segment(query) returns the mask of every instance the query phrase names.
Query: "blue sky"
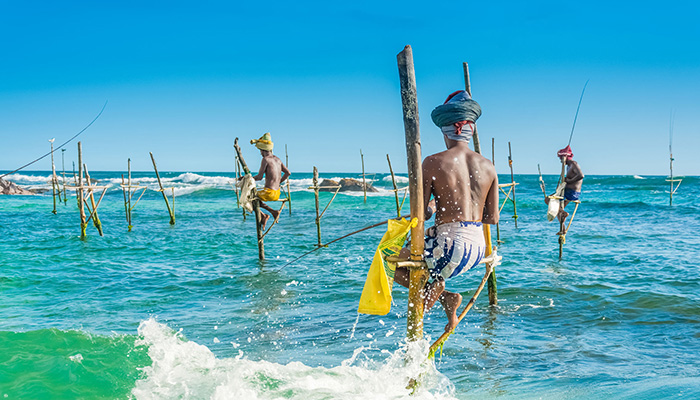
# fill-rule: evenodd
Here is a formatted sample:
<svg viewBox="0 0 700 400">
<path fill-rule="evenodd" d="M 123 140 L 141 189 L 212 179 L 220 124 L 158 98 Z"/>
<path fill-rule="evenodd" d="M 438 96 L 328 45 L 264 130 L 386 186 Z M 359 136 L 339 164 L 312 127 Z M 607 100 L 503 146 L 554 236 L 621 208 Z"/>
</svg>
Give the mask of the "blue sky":
<svg viewBox="0 0 700 400">
<path fill-rule="evenodd" d="M 536 173 L 538 162 L 546 174 L 559 172 L 555 151 L 566 144 L 583 83 L 590 78 L 572 144 L 575 156 L 587 174 L 668 174 L 669 114 L 674 111 L 674 173 L 700 175 L 700 166 L 694 153 L 700 146 L 700 7 L 690 2 L 444 2 L 268 2 L 244 3 L 207 1 L 191 2 L 21 2 L 0 0 L 0 110 L 1 170 L 13 169 L 48 151 L 48 138 L 64 141 L 84 127 L 108 100 L 104 114 L 82 137 L 85 160 L 91 170 L 124 170 L 130 156 L 134 170 L 151 170 L 148 152 L 153 151 L 160 169 L 174 171 L 233 171 L 233 139 L 240 136 L 248 163 L 257 166 L 259 155 L 247 141 L 270 131 L 282 158 L 287 143 L 292 171 L 309 172 L 315 164 L 321 172 L 359 172 L 361 148 L 368 172 L 387 172 L 386 154 L 390 154 L 395 170 L 405 171 L 405 149 L 396 56 L 406 44 L 412 45 L 416 70 L 424 156 L 445 148 L 439 131 L 430 120 L 430 111 L 450 93 L 463 87 L 461 62 L 469 61 L 474 96 L 484 110 L 478 125 L 484 151 L 491 156 L 491 137 L 496 138 L 496 166 L 499 173 L 507 173 L 507 141 L 512 142 L 515 173 Z M 66 151 L 67 161 L 76 158 L 76 144 L 71 142 Z M 49 161 L 33 165 L 32 169 L 50 169 Z"/>
</svg>

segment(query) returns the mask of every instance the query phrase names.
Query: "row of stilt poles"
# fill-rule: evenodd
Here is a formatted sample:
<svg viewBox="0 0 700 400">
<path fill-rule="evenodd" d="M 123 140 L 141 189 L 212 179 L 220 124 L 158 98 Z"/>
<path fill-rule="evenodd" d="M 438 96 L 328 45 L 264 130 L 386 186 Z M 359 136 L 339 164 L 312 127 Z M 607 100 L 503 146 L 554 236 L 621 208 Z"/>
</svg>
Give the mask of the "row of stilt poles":
<svg viewBox="0 0 700 400">
<path fill-rule="evenodd" d="M 76 185 L 72 187 L 76 191 L 76 195 L 80 217 L 81 239 L 84 240 L 87 236 L 86 232 L 88 224 L 91 219 L 100 236 L 103 236 L 102 224 L 101 224 L 97 210 L 107 190 L 107 186 L 99 186 L 93 185 L 87 167 L 82 161 L 82 144 L 78 141 L 78 175 L 76 181 Z M 101 189 L 102 193 L 96 202 L 94 196 L 95 191 Z"/>
</svg>

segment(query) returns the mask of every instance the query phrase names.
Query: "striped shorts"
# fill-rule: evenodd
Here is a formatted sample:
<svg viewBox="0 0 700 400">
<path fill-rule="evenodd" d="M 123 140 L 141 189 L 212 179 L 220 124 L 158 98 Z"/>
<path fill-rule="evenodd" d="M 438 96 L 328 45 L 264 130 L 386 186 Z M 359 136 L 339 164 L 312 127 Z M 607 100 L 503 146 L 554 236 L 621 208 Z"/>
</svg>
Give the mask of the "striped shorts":
<svg viewBox="0 0 700 400">
<path fill-rule="evenodd" d="M 437 225 L 436 236 L 426 236 L 424 257 L 429 269 L 432 278 L 441 277 L 445 279 L 455 277 L 477 265 L 483 259 L 485 251 L 485 241 L 481 222 L 462 221 Z"/>
</svg>

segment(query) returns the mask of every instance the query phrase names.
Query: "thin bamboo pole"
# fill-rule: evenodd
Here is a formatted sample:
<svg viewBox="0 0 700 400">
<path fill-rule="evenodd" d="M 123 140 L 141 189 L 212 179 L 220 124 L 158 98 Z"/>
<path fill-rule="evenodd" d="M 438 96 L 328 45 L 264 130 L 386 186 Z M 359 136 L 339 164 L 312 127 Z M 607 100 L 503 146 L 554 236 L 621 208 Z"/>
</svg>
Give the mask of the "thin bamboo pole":
<svg viewBox="0 0 700 400">
<path fill-rule="evenodd" d="M 423 193 L 423 182 L 421 164 L 421 148 L 415 72 L 411 46 L 407 45 L 397 56 L 401 91 L 402 105 L 406 143 L 408 172 L 410 196 L 410 210 L 411 218 L 417 218 L 418 224 L 411 229 L 411 261 L 422 261 L 424 248 L 424 223 L 425 209 Z M 428 271 L 424 264 L 422 268 L 410 268 L 410 277 L 407 322 L 407 336 L 410 341 L 416 341 L 423 338 L 424 286 L 428 279 Z"/>
<path fill-rule="evenodd" d="M 497 305 L 498 301 L 497 296 L 497 282 L 494 267 L 494 269 L 489 276 L 488 281 L 488 292 L 490 305 Z M 486 246 L 485 255 L 487 257 L 491 255 L 493 250 L 490 225 L 484 223 L 483 227 Z M 470 81 L 468 63 L 464 62 L 463 66 L 465 82 L 465 90 L 470 96 L 472 95 Z M 475 126 L 473 137 L 474 147 L 477 153 L 481 154 L 481 149 L 478 134 Z"/>
<path fill-rule="evenodd" d="M 67 205 L 67 201 L 66 188 L 65 183 L 66 185 L 65 170 L 65 161 L 64 154 L 66 150 L 67 149 L 61 149 L 62 151 L 62 167 L 63 185 L 63 189 L 64 205 Z"/>
<path fill-rule="evenodd" d="M 287 192 L 288 206 L 290 217 L 292 214 L 292 209 L 291 205 L 292 201 L 291 198 L 291 191 L 289 179 L 287 179 L 286 184 L 287 188 Z M 285 144 L 285 166 L 289 169 L 288 155 L 287 148 L 287 144 Z"/>
<path fill-rule="evenodd" d="M 397 218 L 400 218 L 401 214 L 401 207 L 399 203 L 398 192 L 398 190 L 394 172 L 391 163 L 390 158 L 388 153 L 387 155 L 387 159 L 392 179 L 392 183 L 394 188 L 395 199 L 396 203 Z"/>
<path fill-rule="evenodd" d="M 317 247 L 322 247 L 321 236 L 320 216 L 319 195 L 319 175 L 318 170 L 315 165 L 313 168 L 313 179 L 312 181 L 314 190 L 315 204 L 316 217 L 315 221 L 317 229 Z"/>
<path fill-rule="evenodd" d="M 516 229 L 518 228 L 518 224 L 517 205 L 515 191 L 515 185 L 513 167 L 511 147 L 511 142 L 508 142 L 509 154 L 508 159 L 510 170 L 511 175 L 512 191 L 513 212 L 514 224 Z"/>
<path fill-rule="evenodd" d="M 495 138 L 492 137 L 492 162 L 494 165 L 495 168 Z M 500 227 L 499 223 L 496 224 L 497 232 L 497 243 L 502 243 L 502 241 L 500 239 Z M 499 215 L 500 213 L 500 208 L 499 210 Z"/>
<path fill-rule="evenodd" d="M 57 180 L 54 161 L 54 154 L 53 143 L 54 139 L 51 139 L 50 141 L 51 155 L 52 174 L 51 178 L 52 188 L 53 208 L 52 212 L 54 215 L 57 214 L 56 203 L 56 187 L 58 183 Z M 60 200 L 60 191 L 59 193 L 59 202 Z"/>
<path fill-rule="evenodd" d="M 121 174 L 121 179 L 123 195 L 125 211 L 125 216 L 127 223 L 127 224 L 130 228 L 131 224 L 129 220 L 129 209 L 127 197 L 127 186 L 124 178 L 124 174 Z"/>
<path fill-rule="evenodd" d="M 165 202 L 168 211 L 170 216 L 170 225 L 175 225 L 174 204 L 173 205 L 173 209 L 171 209 L 167 196 L 164 189 L 159 175 L 154 157 L 152 153 L 153 152 L 149 152 L 154 168 L 158 183 Z M 173 192 L 173 204 L 174 202 L 174 190 Z"/>
<path fill-rule="evenodd" d="M 133 195 L 132 192 L 132 179 L 130 163 L 130 158 L 128 158 L 128 186 L 129 184 L 128 191 L 129 194 L 128 199 L 128 229 L 129 233 L 131 231 L 133 226 L 132 221 L 132 210 L 133 208 L 131 204 L 131 200 Z M 145 193 L 145 188 L 144 191 Z"/>
<path fill-rule="evenodd" d="M 88 195 L 90 199 L 92 211 L 93 223 L 97 230 L 100 236 L 104 236 L 103 234 L 103 230 L 101 222 L 98 216 L 97 209 L 97 205 L 94 198 L 94 191 L 90 188 Z M 85 173 L 88 186 L 89 187 L 93 186 L 92 185 L 91 179 L 88 171 L 86 165 L 84 165 Z"/>
<path fill-rule="evenodd" d="M 365 175 L 364 161 L 364 157 L 361 148 L 360 151 L 361 157 L 362 171 L 363 187 L 364 199 L 365 204 L 367 201 L 366 180 Z"/>
<path fill-rule="evenodd" d="M 78 206 L 80 214 L 81 224 L 81 240 L 86 240 L 86 232 L 87 224 L 85 212 L 84 208 L 83 191 L 83 186 L 82 155 L 82 146 L 80 140 L 78 143 L 78 188 L 76 191 L 78 199 Z"/>
<path fill-rule="evenodd" d="M 256 198 L 252 203 L 253 207 L 253 212 L 255 216 L 256 228 L 256 234 L 258 249 L 259 260 L 265 260 L 264 240 L 261 223 L 261 215 L 259 199 Z M 241 149 L 238 144 L 238 138 L 235 138 L 234 143 L 234 148 L 237 154 L 240 163 L 243 169 L 244 174 L 249 174 L 251 173 L 242 155 Z"/>
</svg>

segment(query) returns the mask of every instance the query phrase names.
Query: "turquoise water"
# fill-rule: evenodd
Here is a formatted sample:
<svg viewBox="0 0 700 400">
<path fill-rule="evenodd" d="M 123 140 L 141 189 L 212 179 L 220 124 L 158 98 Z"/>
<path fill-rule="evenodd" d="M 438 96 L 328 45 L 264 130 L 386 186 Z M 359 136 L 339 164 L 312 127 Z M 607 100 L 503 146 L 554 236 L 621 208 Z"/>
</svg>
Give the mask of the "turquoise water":
<svg viewBox="0 0 700 400">
<path fill-rule="evenodd" d="M 149 190 L 133 212 L 133 232 L 127 232 L 122 194 L 117 187 L 110 188 L 99 209 L 106 236 L 100 237 L 91 225 L 85 242 L 79 239 L 79 219 L 74 196 L 53 215 L 51 195 L 0 197 L 0 394 L 6 398 L 81 398 L 394 399 L 407 397 L 406 382 L 421 373 L 424 382 L 412 399 L 516 398 L 573 399 L 602 398 L 645 399 L 700 398 L 700 278 L 698 263 L 700 236 L 699 177 L 686 177 L 669 207 L 668 187 L 663 177 L 590 176 L 585 179 L 583 201 L 567 238 L 563 260 L 559 261 L 555 222 L 548 223 L 536 175 L 517 176 L 518 228 L 514 228 L 511 205 L 505 205 L 500 226 L 502 265 L 497 268 L 500 306 L 489 308 L 485 292 L 433 363 L 405 363 L 405 352 L 425 351 L 425 345 L 405 347 L 406 289 L 395 287 L 393 312 L 383 317 L 356 314 L 357 305 L 374 249 L 383 232 L 381 227 L 347 238 L 279 270 L 288 261 L 313 248 L 316 238 L 313 192 L 307 191 L 312 175 L 295 173 L 292 182 L 292 216 L 286 210 L 265 241 L 267 260 L 258 262 L 253 217 L 243 220 L 232 189 L 231 173 L 163 173 L 167 185 L 176 187 L 176 225 L 171 227 L 161 194 Z M 374 177 L 381 192 L 368 196 L 339 194 L 323 218 L 323 242 L 395 215 L 395 202 L 385 173 Z M 483 274 L 473 271 L 448 282 L 448 287 L 469 297 Z M 8 177 L 21 185 L 47 188 L 48 172 L 24 172 Z M 426 335 L 434 339 L 441 333 L 446 318 L 439 305 L 426 316 Z M 117 185 L 120 172 L 93 172 L 101 183 Z M 153 173 L 135 173 L 137 180 L 154 187 Z M 321 174 L 327 178 L 358 177 L 353 174 Z M 546 176 L 550 191 L 557 177 Z M 321 193 L 323 205 L 333 195 Z"/>
</svg>

